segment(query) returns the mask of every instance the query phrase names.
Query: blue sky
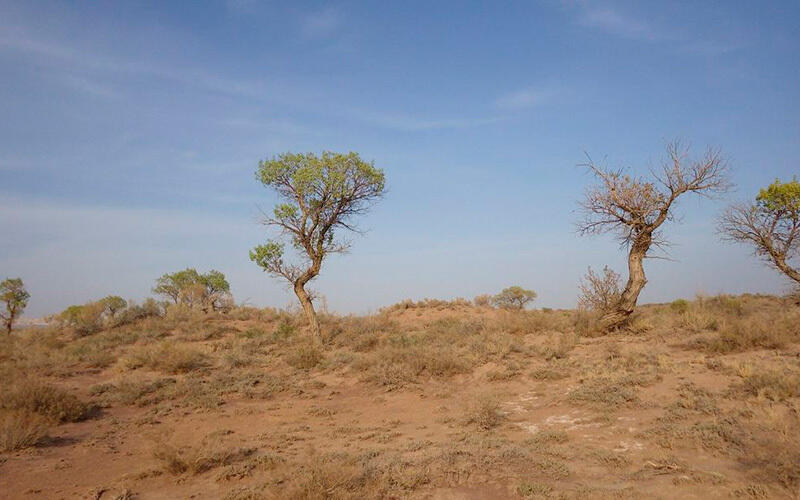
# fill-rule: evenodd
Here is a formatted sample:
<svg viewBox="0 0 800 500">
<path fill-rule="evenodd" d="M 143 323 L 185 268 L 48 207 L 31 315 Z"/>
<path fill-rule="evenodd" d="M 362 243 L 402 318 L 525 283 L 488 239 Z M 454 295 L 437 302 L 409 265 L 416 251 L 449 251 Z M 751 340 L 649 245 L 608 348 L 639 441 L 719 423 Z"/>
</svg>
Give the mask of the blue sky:
<svg viewBox="0 0 800 500">
<path fill-rule="evenodd" d="M 577 202 L 591 179 L 579 166 L 585 153 L 642 174 L 660 161 L 666 140 L 681 136 L 699 155 L 707 144 L 723 149 L 738 188 L 724 200 L 680 199 L 680 221 L 664 228 L 673 243 L 670 259 L 647 261 L 649 283 L 641 299 L 656 302 L 703 293 L 784 292 L 788 283 L 749 255 L 749 249 L 720 242 L 714 230 L 714 218 L 728 200 L 751 199 L 761 185 L 797 174 L 800 151 L 800 5 L 796 2 L 617 2 L 609 1 L 443 2 L 283 2 L 248 0 L 197 2 L 0 2 L 0 275 L 22 276 L 33 296 L 27 316 L 38 316 L 112 293 L 136 299 L 146 297 L 156 276 L 188 266 L 223 271 L 238 301 L 282 307 L 295 302 L 284 284 L 263 274 L 248 258 L 248 249 L 267 238 L 267 229 L 257 223 L 259 207 L 269 210 L 276 198 L 253 179 L 258 160 L 286 151 L 353 150 L 385 169 L 390 193 L 361 224 L 367 235 L 354 237 L 350 254 L 331 258 L 314 285 L 334 311 L 364 313 L 405 298 L 474 296 L 518 284 L 539 292 L 538 306 L 573 307 L 580 279 L 588 266 L 624 269 L 624 256 L 611 236 L 581 238 L 575 232 Z"/>
</svg>

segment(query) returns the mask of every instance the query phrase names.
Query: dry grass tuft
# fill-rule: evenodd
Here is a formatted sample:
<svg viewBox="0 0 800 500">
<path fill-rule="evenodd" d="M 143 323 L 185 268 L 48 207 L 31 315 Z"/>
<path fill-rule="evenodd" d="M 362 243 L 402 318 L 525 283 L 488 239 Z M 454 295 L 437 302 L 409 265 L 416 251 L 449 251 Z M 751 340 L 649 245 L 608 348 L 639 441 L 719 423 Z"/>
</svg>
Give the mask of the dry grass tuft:
<svg viewBox="0 0 800 500">
<path fill-rule="evenodd" d="M 463 422 L 468 425 L 476 425 L 479 429 L 487 431 L 498 427 L 506 418 L 500 407 L 500 402 L 497 396 L 490 394 L 486 394 L 475 397 L 467 406 L 464 413 Z"/>
<path fill-rule="evenodd" d="M 0 408 L 11 410 L 23 410 L 49 418 L 57 422 L 75 422 L 83 420 L 90 416 L 96 410 L 68 392 L 55 386 L 28 379 L 24 379 L 12 385 L 3 387 L 0 396 Z"/>
<path fill-rule="evenodd" d="M 25 410 L 14 410 L 10 411 L 0 411 L 0 452 L 4 452 L 13 451 L 37 445 L 43 442 L 46 437 L 51 424 L 50 420 L 38 414 Z"/>
<path fill-rule="evenodd" d="M 124 366 L 129 369 L 146 368 L 171 374 L 187 373 L 205 368 L 210 365 L 208 355 L 194 348 L 181 346 L 173 342 L 161 342 L 158 346 L 142 348 L 134 352 L 124 359 Z"/>
<path fill-rule="evenodd" d="M 199 474 L 221 466 L 226 466 L 240 461 L 254 454 L 257 449 L 251 448 L 225 447 L 219 440 L 206 438 L 199 447 L 185 447 L 179 448 L 164 442 L 157 442 L 153 451 L 153 456 L 162 463 L 163 468 L 168 472 L 176 475 L 186 473 Z"/>
</svg>

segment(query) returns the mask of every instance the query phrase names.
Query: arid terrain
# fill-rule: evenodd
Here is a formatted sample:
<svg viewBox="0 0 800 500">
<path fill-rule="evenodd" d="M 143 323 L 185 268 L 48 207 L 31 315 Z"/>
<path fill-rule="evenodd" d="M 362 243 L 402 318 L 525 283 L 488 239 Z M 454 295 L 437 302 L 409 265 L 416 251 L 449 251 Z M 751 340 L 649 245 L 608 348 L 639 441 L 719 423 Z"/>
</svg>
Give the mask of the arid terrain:
<svg viewBox="0 0 800 500">
<path fill-rule="evenodd" d="M 590 336 L 588 313 L 563 310 L 506 311 L 459 301 L 402 302 L 369 317 L 319 316 L 325 344 L 310 344 L 300 313 L 239 307 L 226 314 L 171 308 L 164 317 L 144 317 L 85 335 L 55 325 L 17 331 L 0 342 L 0 456 L 0 495 L 4 498 L 223 498 L 230 499 L 291 498 L 797 498 L 800 493 L 800 307 L 789 299 L 763 296 L 722 296 L 641 307 L 629 328 L 606 336 Z"/>
</svg>

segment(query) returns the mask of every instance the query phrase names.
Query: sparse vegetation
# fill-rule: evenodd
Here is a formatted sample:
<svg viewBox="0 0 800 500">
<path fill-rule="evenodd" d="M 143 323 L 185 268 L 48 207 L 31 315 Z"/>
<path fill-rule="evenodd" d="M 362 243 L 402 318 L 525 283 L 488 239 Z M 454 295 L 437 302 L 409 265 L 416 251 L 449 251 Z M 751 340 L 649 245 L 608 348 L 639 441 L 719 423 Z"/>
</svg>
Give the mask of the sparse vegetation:
<svg viewBox="0 0 800 500">
<path fill-rule="evenodd" d="M 129 479 L 130 491 L 151 492 L 158 484 L 186 491 L 200 480 L 221 487 L 219 496 L 234 498 L 333 496 L 342 498 L 423 496 L 439 488 L 466 487 L 476 477 L 516 477 L 501 491 L 482 491 L 483 495 L 548 497 L 609 494 L 608 482 L 585 473 L 600 467 L 611 481 L 626 481 L 632 496 L 652 478 L 671 473 L 670 492 L 678 496 L 691 486 L 712 495 L 727 491 L 765 491 L 771 497 L 798 487 L 795 449 L 798 362 L 791 355 L 798 344 L 798 307 L 782 299 L 763 296 L 700 296 L 695 300 L 640 306 L 634 323 L 612 336 L 585 338 L 578 335 L 582 311 L 529 311 L 477 306 L 465 300 L 404 302 L 367 317 L 320 316 L 326 340 L 320 344 L 297 334 L 301 313 L 238 307 L 224 313 L 171 305 L 164 314 L 143 314 L 131 322 L 122 320 L 135 303 L 110 315 L 107 308 L 94 334 L 73 336 L 73 328 L 55 324 L 36 330 L 21 330 L 0 343 L 0 443 L 6 453 L 40 446 L 57 455 L 89 440 L 118 447 L 146 480 Z M 698 448 L 716 458 L 719 470 L 709 471 L 693 459 Z M 187 425 L 209 433 L 202 441 L 187 438 Z M 151 448 L 129 445 L 160 434 Z M 578 490 L 564 478 L 573 478 L 587 487 Z M 20 466 L 12 454 L 7 463 Z"/>
</svg>

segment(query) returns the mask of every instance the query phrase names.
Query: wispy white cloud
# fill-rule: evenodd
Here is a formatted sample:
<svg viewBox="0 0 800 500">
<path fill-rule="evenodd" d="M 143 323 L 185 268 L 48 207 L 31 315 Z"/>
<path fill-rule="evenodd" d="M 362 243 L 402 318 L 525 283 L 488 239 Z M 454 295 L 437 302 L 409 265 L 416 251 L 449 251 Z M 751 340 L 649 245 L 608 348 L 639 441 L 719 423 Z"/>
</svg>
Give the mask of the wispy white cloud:
<svg viewBox="0 0 800 500">
<path fill-rule="evenodd" d="M 609 35 L 631 40 L 658 43 L 670 43 L 677 50 L 699 55 L 712 56 L 721 54 L 741 48 L 746 45 L 740 40 L 734 41 L 707 38 L 707 33 L 700 37 L 693 34 L 681 32 L 680 28 L 660 26 L 632 13 L 613 6 L 607 0 L 561 0 L 562 6 L 572 13 L 575 22 L 579 25 L 603 32 Z"/>
<path fill-rule="evenodd" d="M 530 108 L 539 105 L 551 97 L 552 93 L 548 91 L 543 91 L 532 88 L 526 88 L 503 95 L 496 99 L 494 103 L 497 108 L 508 110 L 516 110 Z"/>
<path fill-rule="evenodd" d="M 610 8 L 584 8 L 579 16 L 578 21 L 581 25 L 597 28 L 611 34 L 632 39 L 653 40 L 660 38 L 659 34 L 655 32 L 653 28 L 649 26 L 643 21 L 621 13 Z"/>
<path fill-rule="evenodd" d="M 377 126 L 402 131 L 420 131 L 442 129 L 455 129 L 468 128 L 496 123 L 508 118 L 499 116 L 479 118 L 475 117 L 453 118 L 439 118 L 421 117 L 400 113 L 390 113 L 360 110 L 350 110 L 350 114 L 357 119 Z"/>
<path fill-rule="evenodd" d="M 306 15 L 301 21 L 301 31 L 304 36 L 308 38 L 324 38 L 329 37 L 338 31 L 343 24 L 344 18 L 341 12 L 333 7 L 330 7 L 323 10 Z"/>
</svg>

